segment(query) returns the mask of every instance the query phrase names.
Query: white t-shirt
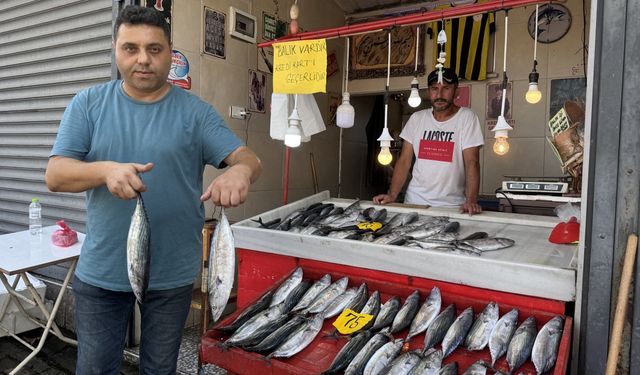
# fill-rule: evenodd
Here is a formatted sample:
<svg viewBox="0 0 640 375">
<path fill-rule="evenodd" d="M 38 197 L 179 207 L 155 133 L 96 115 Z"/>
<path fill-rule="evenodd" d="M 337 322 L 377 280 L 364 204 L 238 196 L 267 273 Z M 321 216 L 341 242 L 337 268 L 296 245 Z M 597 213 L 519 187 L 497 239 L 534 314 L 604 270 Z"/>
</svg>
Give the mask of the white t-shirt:
<svg viewBox="0 0 640 375">
<path fill-rule="evenodd" d="M 465 187 L 465 178 L 463 152 L 466 148 L 485 145 L 478 118 L 470 109 L 461 107 L 455 115 L 446 121 L 440 122 L 433 117 L 432 108 L 414 113 L 410 118 L 399 136 L 412 145 L 416 159 L 412 173 L 412 178 L 407 189 L 405 197 L 405 203 L 412 204 L 427 204 L 431 206 L 459 206 L 466 201 L 464 193 Z"/>
</svg>

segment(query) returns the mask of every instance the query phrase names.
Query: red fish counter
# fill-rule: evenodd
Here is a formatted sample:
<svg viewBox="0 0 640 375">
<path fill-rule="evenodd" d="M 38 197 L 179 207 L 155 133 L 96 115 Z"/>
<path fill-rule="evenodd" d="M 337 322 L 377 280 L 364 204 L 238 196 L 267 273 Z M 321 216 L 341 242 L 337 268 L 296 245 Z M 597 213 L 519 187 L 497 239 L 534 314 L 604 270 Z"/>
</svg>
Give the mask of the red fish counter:
<svg viewBox="0 0 640 375">
<path fill-rule="evenodd" d="M 490 373 L 496 371 L 534 374 L 541 370 L 545 373 L 566 374 L 572 326 L 570 306 L 575 297 L 576 259 L 577 245 L 554 245 L 547 241 L 548 235 L 557 222 L 555 218 L 487 212 L 470 217 L 454 210 L 387 207 L 389 218 L 380 221 L 389 223 L 391 217 L 403 214 L 437 219 L 443 228 L 451 228 L 450 223 L 457 222 L 453 236 L 446 235 L 443 229 L 436 240 L 432 232 L 428 238 L 416 239 L 417 234 L 390 241 L 393 245 L 361 239 L 344 239 L 292 230 L 290 225 L 267 226 L 320 203 L 343 208 L 351 207 L 355 201 L 330 198 L 328 192 L 323 192 L 233 225 L 238 263 L 237 311 L 214 325 L 201 339 L 200 362 L 215 364 L 236 374 L 318 374 L 331 369 L 348 348 L 349 336 L 336 334 L 333 324 L 337 317 L 325 318 L 310 338 L 297 338 L 310 341 L 287 357 L 278 357 L 278 351 L 252 352 L 245 347 L 230 345 L 234 332 L 215 329 L 230 324 L 270 291 L 279 293 L 297 272 L 309 285 L 329 275 L 333 281 L 348 277 L 348 287 L 354 290 L 365 285 L 369 295 L 379 293 L 381 306 L 397 297 L 405 311 L 411 295 L 416 297 L 412 313 L 417 316 L 418 305 L 426 304 L 435 286 L 440 294 L 439 313 L 454 309 L 449 331 L 457 324 L 459 332 L 446 335 L 458 336 L 454 347 L 442 337 L 432 348 L 425 348 L 427 330 L 408 339 L 409 326 L 380 337 L 388 342 L 402 341 L 402 350 L 394 356 L 397 362 L 401 357 L 420 361 L 440 350 L 440 366 L 457 364 L 458 374 L 476 365 Z M 490 306 L 496 307 L 490 328 L 483 328 L 488 335 L 497 326 L 496 317 L 505 317 L 515 308 L 518 312 L 508 339 L 510 343 L 518 341 L 534 354 L 522 360 L 515 349 L 496 358 L 486 341 L 483 345 L 469 344 L 471 334 L 485 317 Z M 365 369 L 347 365 L 327 373 L 361 373 Z M 360 201 L 358 210 L 373 213 L 383 207 Z M 447 244 L 433 249 L 416 246 L 419 241 L 426 243 L 441 241 Z M 288 313 L 297 318 L 299 324 L 312 325 L 312 313 L 301 319 L 298 314 Z M 479 233 L 494 241 L 463 241 L 467 238 L 477 238 Z M 295 325 L 289 318 L 281 318 L 280 326 Z M 348 220 L 340 231 L 351 230 Z M 492 247 L 496 242 L 509 244 L 505 247 Z M 463 315 L 470 316 L 465 323 Z"/>
</svg>

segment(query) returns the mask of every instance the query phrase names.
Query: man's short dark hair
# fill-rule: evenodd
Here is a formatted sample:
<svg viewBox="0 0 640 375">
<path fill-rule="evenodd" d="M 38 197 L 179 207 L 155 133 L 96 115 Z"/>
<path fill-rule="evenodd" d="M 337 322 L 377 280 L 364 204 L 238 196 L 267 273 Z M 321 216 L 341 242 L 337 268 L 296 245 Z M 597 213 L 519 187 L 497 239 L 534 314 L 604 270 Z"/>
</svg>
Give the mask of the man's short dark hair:
<svg viewBox="0 0 640 375">
<path fill-rule="evenodd" d="M 113 39 L 116 40 L 119 29 L 122 24 L 141 25 L 145 25 L 158 27 L 163 30 L 168 42 L 171 43 L 171 30 L 162 13 L 154 9 L 140 6 L 128 5 L 121 10 L 115 22 L 113 33 Z"/>
</svg>

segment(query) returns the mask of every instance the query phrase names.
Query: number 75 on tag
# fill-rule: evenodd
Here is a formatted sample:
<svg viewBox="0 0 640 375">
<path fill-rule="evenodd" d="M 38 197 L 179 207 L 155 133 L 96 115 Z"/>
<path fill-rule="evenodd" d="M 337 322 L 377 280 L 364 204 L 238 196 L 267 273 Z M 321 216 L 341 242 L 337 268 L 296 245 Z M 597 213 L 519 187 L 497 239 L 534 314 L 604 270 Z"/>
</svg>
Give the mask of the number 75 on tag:
<svg viewBox="0 0 640 375">
<path fill-rule="evenodd" d="M 373 319 L 373 315 L 367 314 L 360 314 L 354 311 L 349 309 L 345 309 L 337 319 L 333 322 L 333 326 L 342 334 L 350 334 L 358 331 L 364 327 Z"/>
</svg>

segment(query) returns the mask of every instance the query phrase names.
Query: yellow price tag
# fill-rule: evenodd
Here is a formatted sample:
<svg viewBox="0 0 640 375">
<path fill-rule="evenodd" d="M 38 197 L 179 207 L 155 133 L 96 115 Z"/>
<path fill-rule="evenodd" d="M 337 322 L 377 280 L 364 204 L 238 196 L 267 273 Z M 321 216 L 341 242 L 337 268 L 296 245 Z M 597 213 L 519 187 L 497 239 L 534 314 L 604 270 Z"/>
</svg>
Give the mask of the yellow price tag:
<svg viewBox="0 0 640 375">
<path fill-rule="evenodd" d="M 374 232 L 382 228 L 382 223 L 378 222 L 362 222 L 364 223 L 357 224 L 357 227 L 362 230 L 370 230 Z"/>
<path fill-rule="evenodd" d="M 360 314 L 350 309 L 345 309 L 332 324 L 341 334 L 350 334 L 358 331 L 364 327 L 373 319 L 373 315 L 367 314 Z"/>
</svg>

